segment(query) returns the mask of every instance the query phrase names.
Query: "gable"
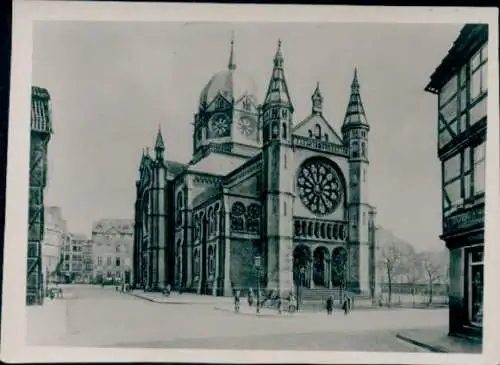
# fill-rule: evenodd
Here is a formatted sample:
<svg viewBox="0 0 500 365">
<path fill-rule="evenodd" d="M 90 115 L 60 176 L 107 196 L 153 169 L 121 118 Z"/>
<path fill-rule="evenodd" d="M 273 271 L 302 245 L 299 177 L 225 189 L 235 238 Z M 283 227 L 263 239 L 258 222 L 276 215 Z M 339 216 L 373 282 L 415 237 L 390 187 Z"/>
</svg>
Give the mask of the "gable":
<svg viewBox="0 0 500 365">
<path fill-rule="evenodd" d="M 321 132 L 321 139 L 325 141 L 325 135 L 326 133 L 329 142 L 336 144 L 343 144 L 343 141 L 328 122 L 319 114 L 312 114 L 296 126 L 294 128 L 293 134 L 299 136 L 308 137 L 312 136 L 315 139 L 318 128 Z"/>
</svg>

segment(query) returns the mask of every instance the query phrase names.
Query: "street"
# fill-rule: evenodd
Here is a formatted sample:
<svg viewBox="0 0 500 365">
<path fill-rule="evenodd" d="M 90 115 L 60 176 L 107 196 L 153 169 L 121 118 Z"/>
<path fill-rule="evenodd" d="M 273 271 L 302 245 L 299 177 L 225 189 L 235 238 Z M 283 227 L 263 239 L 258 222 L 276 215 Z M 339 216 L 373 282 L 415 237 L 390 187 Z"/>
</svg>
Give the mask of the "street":
<svg viewBox="0 0 500 365">
<path fill-rule="evenodd" d="M 47 302 L 47 306 L 55 304 L 61 306 L 56 313 L 53 309 L 51 323 L 65 321 L 65 332 L 56 340 L 30 340 L 45 345 L 104 347 L 181 348 L 289 350 L 316 350 L 389 351 L 414 352 L 424 350 L 395 338 L 396 331 L 405 328 L 424 328 L 444 325 L 447 320 L 447 310 L 365 310 L 353 311 L 348 317 L 338 312 L 329 318 L 323 313 L 298 313 L 292 316 L 255 316 L 247 314 L 236 314 L 230 311 L 216 310 L 214 304 L 209 302 L 175 304 L 155 303 L 107 288 L 83 286 L 65 287 L 65 299 Z M 32 321 L 28 325 L 28 330 L 34 333 L 40 331 Z M 227 306 L 231 298 L 213 298 Z M 40 314 L 45 308 L 39 308 Z"/>
</svg>

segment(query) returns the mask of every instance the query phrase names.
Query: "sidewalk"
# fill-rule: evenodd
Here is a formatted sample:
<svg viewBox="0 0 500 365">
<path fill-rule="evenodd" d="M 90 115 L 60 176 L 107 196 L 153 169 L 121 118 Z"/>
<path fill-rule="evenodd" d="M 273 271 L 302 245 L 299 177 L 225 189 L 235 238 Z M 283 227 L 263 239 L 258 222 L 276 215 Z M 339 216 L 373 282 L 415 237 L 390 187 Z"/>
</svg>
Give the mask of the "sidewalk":
<svg viewBox="0 0 500 365">
<path fill-rule="evenodd" d="M 67 335 L 67 308 L 65 299 L 56 299 L 52 300 L 45 298 L 43 305 L 39 306 L 30 306 L 26 307 L 27 322 L 26 323 L 27 330 L 26 335 L 26 344 L 31 346 L 36 345 L 58 345 L 63 338 Z"/>
<path fill-rule="evenodd" d="M 166 304 L 199 304 L 210 304 L 214 305 L 230 303 L 232 298 L 224 297 L 220 297 L 205 295 L 199 295 L 190 293 L 186 293 L 180 294 L 175 292 L 170 294 L 170 296 L 163 295 L 162 293 L 154 292 L 145 292 L 141 290 L 133 290 L 127 294 L 146 300 L 157 303 Z"/>
<path fill-rule="evenodd" d="M 420 347 L 432 352 L 443 353 L 465 353 L 478 354 L 482 353 L 482 344 L 479 342 L 468 341 L 467 339 L 453 336 L 448 336 L 448 331 L 446 327 L 438 327 L 436 328 L 420 329 L 406 330 L 398 332 L 396 336 L 399 339 Z"/>
</svg>

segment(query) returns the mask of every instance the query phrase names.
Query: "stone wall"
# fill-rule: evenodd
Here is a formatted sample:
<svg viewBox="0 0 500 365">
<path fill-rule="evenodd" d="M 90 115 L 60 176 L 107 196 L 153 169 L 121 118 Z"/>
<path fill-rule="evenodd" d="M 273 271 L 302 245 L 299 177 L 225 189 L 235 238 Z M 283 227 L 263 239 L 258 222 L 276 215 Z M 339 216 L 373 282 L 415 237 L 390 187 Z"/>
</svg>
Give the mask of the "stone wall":
<svg viewBox="0 0 500 365">
<path fill-rule="evenodd" d="M 251 288 L 255 289 L 257 286 L 257 271 L 254 264 L 254 257 L 258 254 L 252 240 L 242 240 L 232 239 L 230 245 L 230 279 L 233 284 L 233 287 L 237 289 L 246 289 Z"/>
</svg>

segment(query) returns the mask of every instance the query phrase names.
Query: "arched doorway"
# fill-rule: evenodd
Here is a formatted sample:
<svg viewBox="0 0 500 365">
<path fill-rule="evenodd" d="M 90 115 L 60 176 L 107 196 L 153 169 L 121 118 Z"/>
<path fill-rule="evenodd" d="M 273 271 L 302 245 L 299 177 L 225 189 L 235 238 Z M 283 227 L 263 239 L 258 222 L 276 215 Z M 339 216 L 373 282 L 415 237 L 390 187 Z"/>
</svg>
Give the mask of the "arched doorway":
<svg viewBox="0 0 500 365">
<path fill-rule="evenodd" d="M 303 245 L 299 245 L 294 249 L 293 256 L 293 278 L 295 286 L 304 286 L 309 287 L 310 279 L 311 251 L 307 246 Z"/>
<path fill-rule="evenodd" d="M 331 275 L 332 285 L 335 287 L 344 287 L 346 283 L 347 267 L 347 250 L 343 247 L 338 247 L 333 250 L 332 254 L 331 269 L 332 274 Z"/>
<path fill-rule="evenodd" d="M 328 273 L 328 269 L 329 257 L 328 250 L 324 247 L 320 246 L 315 249 L 313 256 L 314 263 L 313 268 L 313 279 L 315 286 L 324 287 L 329 287 Z"/>
</svg>

